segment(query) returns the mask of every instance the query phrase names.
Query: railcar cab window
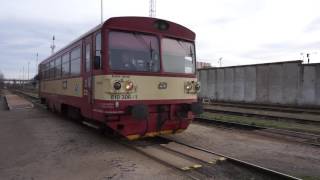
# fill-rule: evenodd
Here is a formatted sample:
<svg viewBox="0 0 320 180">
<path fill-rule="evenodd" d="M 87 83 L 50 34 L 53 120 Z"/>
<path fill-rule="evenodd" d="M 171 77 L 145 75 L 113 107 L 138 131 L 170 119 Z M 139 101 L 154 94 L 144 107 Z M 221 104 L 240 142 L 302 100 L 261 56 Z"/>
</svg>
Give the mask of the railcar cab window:
<svg viewBox="0 0 320 180">
<path fill-rule="evenodd" d="M 97 33 L 95 39 L 95 52 L 94 65 L 94 69 L 102 69 L 102 64 L 101 57 L 102 59 L 101 52 L 101 44 L 102 46 L 101 37 L 101 33 Z"/>
<path fill-rule="evenodd" d="M 195 72 L 195 51 L 194 46 L 192 43 L 185 41 L 174 39 L 169 38 L 165 38 L 163 39 L 162 40 L 162 51 L 163 71 L 166 72 L 175 73 L 179 73 L 194 74 Z"/>
<path fill-rule="evenodd" d="M 80 75 L 81 69 L 80 70 L 81 61 L 80 57 L 81 53 L 81 51 L 80 47 L 77 48 L 71 51 L 70 68 L 70 74 L 71 76 L 75 76 Z"/>
<path fill-rule="evenodd" d="M 69 53 L 66 54 L 62 56 L 62 76 L 64 77 L 68 77 L 70 73 L 70 64 L 69 57 Z"/>
<path fill-rule="evenodd" d="M 54 79 L 55 75 L 55 66 L 54 62 L 55 64 L 54 60 L 51 60 L 49 64 L 50 68 L 49 66 L 50 70 L 49 68 L 49 79 Z"/>
<path fill-rule="evenodd" d="M 109 65 L 112 70 L 127 71 L 153 72 L 160 72 L 159 46 L 159 41 L 156 36 L 134 33 L 113 31 L 109 33 Z"/>
<path fill-rule="evenodd" d="M 45 79 L 45 65 L 44 64 L 40 64 L 39 68 L 40 66 L 40 79 L 43 80 Z"/>
<path fill-rule="evenodd" d="M 91 66 L 91 49 L 90 44 L 86 44 L 85 49 L 85 70 L 86 72 L 90 72 Z"/>
<path fill-rule="evenodd" d="M 55 78 L 58 79 L 61 77 L 61 57 L 60 57 L 56 59 L 55 60 Z"/>
<path fill-rule="evenodd" d="M 44 79 L 47 80 L 49 79 L 49 63 L 45 63 L 47 64 L 44 64 Z"/>
</svg>

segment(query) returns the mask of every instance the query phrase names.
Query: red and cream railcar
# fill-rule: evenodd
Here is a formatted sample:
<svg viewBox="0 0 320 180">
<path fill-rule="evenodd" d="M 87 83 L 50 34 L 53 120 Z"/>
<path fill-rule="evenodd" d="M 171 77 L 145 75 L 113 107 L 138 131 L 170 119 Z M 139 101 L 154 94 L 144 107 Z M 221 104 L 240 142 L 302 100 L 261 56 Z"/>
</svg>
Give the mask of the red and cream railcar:
<svg viewBox="0 0 320 180">
<path fill-rule="evenodd" d="M 195 41 L 195 33 L 188 29 L 175 23 L 159 19 L 143 17 L 117 17 L 109 19 L 45 60 L 39 65 L 40 83 L 40 99 L 47 104 L 50 109 L 61 112 L 66 112 L 72 116 L 81 116 L 103 124 L 129 139 L 163 134 L 180 132 L 186 129 L 196 114 L 201 111 L 201 107 L 197 103 L 197 92 L 200 86 L 196 78 L 195 68 L 196 64 L 194 39 Z"/>
</svg>

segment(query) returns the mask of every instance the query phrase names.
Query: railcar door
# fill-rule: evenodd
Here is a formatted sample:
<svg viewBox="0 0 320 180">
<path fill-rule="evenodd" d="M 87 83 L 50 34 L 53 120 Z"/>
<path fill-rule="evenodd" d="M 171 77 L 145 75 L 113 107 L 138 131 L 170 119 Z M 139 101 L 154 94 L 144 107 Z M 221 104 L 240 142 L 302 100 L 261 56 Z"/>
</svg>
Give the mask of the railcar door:
<svg viewBox="0 0 320 180">
<path fill-rule="evenodd" d="M 84 51 L 83 57 L 83 79 L 84 83 L 83 90 L 83 94 L 85 105 L 83 109 L 83 115 L 88 118 L 92 118 L 92 105 L 93 101 L 92 96 L 93 92 L 92 91 L 92 63 L 93 55 L 92 57 L 93 52 L 92 47 L 92 36 L 90 36 L 85 39 L 83 47 Z"/>
</svg>

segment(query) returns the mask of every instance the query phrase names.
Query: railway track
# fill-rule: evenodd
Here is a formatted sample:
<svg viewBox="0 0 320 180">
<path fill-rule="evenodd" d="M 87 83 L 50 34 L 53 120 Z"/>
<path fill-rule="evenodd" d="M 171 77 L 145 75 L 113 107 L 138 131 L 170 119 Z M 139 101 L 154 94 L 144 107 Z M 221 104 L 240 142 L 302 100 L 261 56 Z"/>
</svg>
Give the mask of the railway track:
<svg viewBox="0 0 320 180">
<path fill-rule="evenodd" d="M 287 179 L 298 180 L 299 178 L 295 177 L 250 163 L 230 157 L 202 148 L 180 142 L 163 137 L 158 137 L 154 138 L 146 139 L 135 141 L 119 140 L 118 138 L 116 142 L 120 143 L 125 146 L 135 150 L 165 165 L 180 171 L 189 178 L 198 180 L 201 179 L 253 179 L 257 180 L 261 179 Z M 40 103 L 37 98 L 19 91 L 18 93 L 30 99 L 39 107 Z"/>
<path fill-rule="evenodd" d="M 235 128 L 249 130 L 257 130 L 257 132 L 268 135 L 272 135 L 272 136 L 276 135 L 301 143 L 315 146 L 320 147 L 320 135 L 309 133 L 304 133 L 295 131 L 280 129 L 274 128 L 270 128 L 253 125 L 237 123 L 235 122 L 230 122 L 222 121 L 214 119 L 201 118 L 197 117 L 199 118 L 195 118 L 195 121 L 208 124 L 226 127 L 231 128 Z"/>
<path fill-rule="evenodd" d="M 304 113 L 315 114 L 320 115 L 320 109 L 312 108 L 302 108 L 282 106 L 274 106 L 266 105 L 254 104 L 236 103 L 232 103 L 214 102 L 205 102 L 204 104 L 210 105 L 214 105 L 228 107 L 237 107 L 253 109 L 264 110 L 268 110 L 280 112 L 297 113 Z"/>
<path fill-rule="evenodd" d="M 203 148 L 176 141 L 163 137 L 151 138 L 153 139 L 127 142 L 123 143 L 127 146 L 167 166 L 169 166 L 183 172 L 183 174 L 192 179 L 256 179 L 254 180 L 263 179 L 300 179 L 295 177 L 279 172 L 253 164 L 220 154 Z"/>
<path fill-rule="evenodd" d="M 281 129 L 263 127 L 254 125 L 244 124 L 233 122 L 220 121 L 215 119 L 212 119 L 200 118 L 199 117 L 194 120 L 199 122 L 222 126 L 232 128 L 239 128 L 249 130 L 259 130 L 259 132 L 264 134 L 271 135 L 275 135 L 275 134 L 282 137 L 285 137 L 285 139 L 293 140 L 300 143 L 305 144 L 311 145 L 315 146 L 320 147 L 320 135 L 308 133 L 304 133 L 300 132 Z M 31 99 L 31 101 L 39 106 L 43 106 L 40 102 L 39 98 L 35 96 L 30 95 L 29 93 L 25 93 L 22 91 L 15 91 L 15 92 L 20 94 Z"/>
<path fill-rule="evenodd" d="M 246 109 L 246 108 L 233 107 L 219 106 L 208 105 L 204 105 L 204 111 L 209 112 L 216 113 L 220 113 L 232 115 L 237 115 L 253 117 L 265 118 L 277 120 L 281 120 L 294 122 L 299 123 L 305 123 L 319 125 L 320 123 L 320 115 L 318 114 L 302 113 L 283 112 L 268 110 L 262 110 L 251 108 Z"/>
</svg>

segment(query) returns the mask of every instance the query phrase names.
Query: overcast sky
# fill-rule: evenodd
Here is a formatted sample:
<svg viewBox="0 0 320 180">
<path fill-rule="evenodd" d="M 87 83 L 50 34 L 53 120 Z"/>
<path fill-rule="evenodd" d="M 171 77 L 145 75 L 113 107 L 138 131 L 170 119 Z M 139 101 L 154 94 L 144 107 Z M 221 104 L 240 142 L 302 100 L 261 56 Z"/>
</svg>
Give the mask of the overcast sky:
<svg viewBox="0 0 320 180">
<path fill-rule="evenodd" d="M 303 59 L 302 53 L 310 53 L 312 63 L 320 62 L 320 0 L 212 0 L 157 0 L 157 17 L 179 23 L 193 30 L 197 35 L 196 43 L 198 60 L 209 62 L 214 66 L 218 66 L 218 59 L 222 57 L 222 66 L 293 60 Z M 0 69 L 7 77 L 20 78 L 24 66 L 25 72 L 30 61 L 30 77 L 35 74 L 36 64 L 36 53 L 39 52 L 39 61 L 47 57 L 50 53 L 50 47 L 52 35 L 56 35 L 56 42 L 57 50 L 93 27 L 100 23 L 100 0 L 0 0 Z M 149 16 L 149 0 L 104 0 L 104 19 L 115 16 Z"/>
</svg>

